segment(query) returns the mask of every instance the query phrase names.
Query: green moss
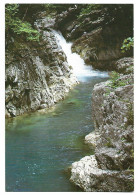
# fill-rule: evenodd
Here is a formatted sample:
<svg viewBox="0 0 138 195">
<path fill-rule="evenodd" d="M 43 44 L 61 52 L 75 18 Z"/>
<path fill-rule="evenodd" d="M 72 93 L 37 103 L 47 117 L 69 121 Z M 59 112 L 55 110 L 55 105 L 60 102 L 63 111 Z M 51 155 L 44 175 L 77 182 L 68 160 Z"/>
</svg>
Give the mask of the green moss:
<svg viewBox="0 0 138 195">
<path fill-rule="evenodd" d="M 124 86 L 127 85 L 128 82 L 130 82 L 130 79 L 125 80 L 121 81 L 123 80 L 119 80 L 120 76 L 120 74 L 114 71 L 112 71 L 111 75 L 110 73 L 111 78 L 110 79 L 110 83 L 109 83 L 106 85 L 114 89 L 116 89 L 118 87 Z"/>
<path fill-rule="evenodd" d="M 126 141 L 126 138 L 124 137 L 121 138 L 122 141 Z"/>
<path fill-rule="evenodd" d="M 106 90 L 106 92 L 105 94 L 104 92 L 105 96 L 109 96 L 109 95 L 111 91 L 112 90 L 108 88 L 104 89 Z"/>
<path fill-rule="evenodd" d="M 105 139 L 107 140 L 107 143 L 104 145 L 109 148 L 113 148 L 114 147 L 112 143 L 110 138 Z"/>
</svg>

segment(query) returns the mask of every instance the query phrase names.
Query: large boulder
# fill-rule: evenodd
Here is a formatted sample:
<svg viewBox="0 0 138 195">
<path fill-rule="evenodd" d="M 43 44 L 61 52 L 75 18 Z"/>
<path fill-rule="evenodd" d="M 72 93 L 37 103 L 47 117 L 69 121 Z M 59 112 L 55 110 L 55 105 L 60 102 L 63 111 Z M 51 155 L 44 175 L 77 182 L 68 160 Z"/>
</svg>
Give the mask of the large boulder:
<svg viewBox="0 0 138 195">
<path fill-rule="evenodd" d="M 92 156 L 87 156 L 83 158 L 80 161 L 72 163 L 71 176 L 70 180 L 85 191 L 88 192 L 127 192 L 133 191 L 133 171 L 131 170 L 120 171 L 114 170 L 107 170 L 99 169 L 98 166 L 97 162 L 94 155 L 90 155 Z"/>
</svg>

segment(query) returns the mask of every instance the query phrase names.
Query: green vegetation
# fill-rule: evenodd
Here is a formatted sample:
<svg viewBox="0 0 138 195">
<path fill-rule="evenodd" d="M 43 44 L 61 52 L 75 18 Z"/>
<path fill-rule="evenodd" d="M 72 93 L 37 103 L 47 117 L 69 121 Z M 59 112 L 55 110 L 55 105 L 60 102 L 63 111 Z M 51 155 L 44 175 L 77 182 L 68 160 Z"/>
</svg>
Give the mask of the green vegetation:
<svg viewBox="0 0 138 195">
<path fill-rule="evenodd" d="M 113 72 L 109 75 L 111 76 L 110 83 L 108 85 L 109 87 L 113 88 L 122 87 L 120 86 L 125 86 L 127 82 L 128 81 L 123 81 L 119 80 L 120 76 L 120 74 L 115 71 L 111 71 Z"/>
<path fill-rule="evenodd" d="M 104 89 L 106 90 L 105 96 L 108 96 L 110 94 L 111 90 L 108 88 Z"/>
<path fill-rule="evenodd" d="M 83 6 L 79 14 L 78 18 L 81 18 L 83 14 L 84 15 L 88 14 L 93 10 L 99 9 L 103 7 L 103 5 L 99 4 L 87 4 L 89 5 L 84 5 L 84 9 Z"/>
<path fill-rule="evenodd" d="M 19 18 L 19 9 L 20 5 L 18 4 L 6 4 L 5 11 L 5 20 L 6 34 L 8 37 L 8 34 L 12 34 L 14 36 L 22 36 L 22 38 L 24 38 L 28 41 L 39 41 L 39 36 L 40 36 L 38 31 L 34 29 L 30 23 L 23 20 L 25 16 L 25 12 L 22 19 Z"/>
<path fill-rule="evenodd" d="M 130 11 L 130 13 L 133 11 L 133 5 L 131 9 L 130 10 L 130 6 L 126 5 L 117 5 L 97 4 L 48 4 L 6 4 L 5 9 L 5 15 L 6 33 L 6 37 L 10 34 L 9 38 L 12 34 L 12 37 L 18 36 L 22 36 L 19 38 L 24 38 L 28 41 L 38 41 L 40 36 L 39 32 L 33 27 L 33 24 L 36 18 L 38 18 L 39 13 L 44 11 L 47 17 L 52 15 L 53 14 L 58 14 L 70 8 L 74 8 L 75 7 L 77 8 L 75 13 L 72 14 L 74 14 L 77 19 L 78 17 L 80 24 L 86 16 L 88 14 L 92 12 L 92 10 L 104 9 L 105 7 L 110 13 L 111 17 L 114 17 L 115 13 L 118 17 L 118 15 L 115 10 L 122 10 L 122 11 L 118 13 L 122 14 L 121 13 L 125 15 L 124 13 Z M 132 45 L 133 37 L 131 41 L 130 38 L 131 40 L 130 36 L 129 38 L 125 40 L 123 45 L 122 47 L 122 51 L 129 49 L 133 44 Z M 134 14 L 126 14 L 128 15 L 132 15 Z"/>
<path fill-rule="evenodd" d="M 125 142 L 127 140 L 125 139 L 127 138 L 123 137 L 120 139 Z"/>
<path fill-rule="evenodd" d="M 107 138 L 107 143 L 104 145 L 109 148 L 111 147 L 112 149 L 114 147 L 112 143 L 110 138 Z"/>
<path fill-rule="evenodd" d="M 109 86 L 113 88 L 116 88 L 118 85 L 119 73 L 118 73 L 114 71 L 113 70 L 110 76 L 111 76 L 110 82 L 111 81 L 108 85 Z"/>
<path fill-rule="evenodd" d="M 6 39 L 12 37 L 18 39 L 19 36 L 20 40 L 33 41 L 39 41 L 40 35 L 40 33 L 35 29 L 33 25 L 36 18 L 38 18 L 39 13 L 45 11 L 46 16 L 49 16 L 54 13 L 59 13 L 65 10 L 74 5 L 68 4 L 6 4 L 5 9 L 5 23 Z"/>
<path fill-rule="evenodd" d="M 129 37 L 123 41 L 123 44 L 121 48 L 122 52 L 123 53 L 124 53 L 134 47 L 134 38 Z"/>
</svg>

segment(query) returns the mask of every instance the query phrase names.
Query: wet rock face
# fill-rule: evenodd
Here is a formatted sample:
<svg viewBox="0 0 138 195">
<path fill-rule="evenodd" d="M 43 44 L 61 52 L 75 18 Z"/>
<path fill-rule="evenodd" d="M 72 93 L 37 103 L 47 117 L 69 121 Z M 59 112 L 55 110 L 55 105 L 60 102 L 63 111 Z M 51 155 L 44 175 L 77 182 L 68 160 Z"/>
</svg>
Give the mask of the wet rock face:
<svg viewBox="0 0 138 195">
<path fill-rule="evenodd" d="M 76 79 L 73 75 L 69 66 L 66 60 L 66 56 L 61 48 L 58 44 L 53 32 L 50 30 L 51 26 L 49 27 L 49 21 L 45 20 L 38 20 L 35 24 L 42 35 L 41 39 L 39 43 L 25 43 L 22 48 L 22 44 L 17 50 L 13 52 L 8 48 L 6 51 L 6 97 L 6 115 L 7 117 L 20 115 L 26 112 L 30 111 L 34 111 L 38 109 L 48 108 L 58 101 L 64 98 L 67 92 L 68 92 L 72 85 L 76 83 Z M 16 43 L 16 40 L 13 42 Z M 54 20 L 50 24 L 51 25 Z"/>
<path fill-rule="evenodd" d="M 77 27 L 77 23 L 78 23 L 76 20 L 80 10 L 76 8 L 78 7 L 75 5 L 74 7 L 70 7 L 68 10 L 64 11 L 56 16 L 55 27 L 55 28 L 59 29 L 62 33 L 64 37 L 66 37 L 67 40 L 71 40 L 73 38 L 71 38 L 72 36 L 71 35 L 73 30 L 76 25 Z"/>
<path fill-rule="evenodd" d="M 120 9 L 112 10 L 117 13 L 112 14 L 112 11 L 108 8 L 93 10 L 90 13 L 84 14 L 79 18 L 75 15 L 79 14 L 79 9 L 76 7 L 70 11 L 68 10 L 57 16 L 56 21 L 56 28 L 60 30 L 67 40 L 73 40 L 72 51 L 77 53 L 84 59 L 85 63 L 93 66 L 93 68 L 103 70 L 116 70 L 115 61 L 125 56 L 132 56 L 133 51 L 128 52 L 124 54 L 121 51 L 121 47 L 124 39 L 130 36 L 133 36 L 133 21 L 129 22 L 129 17 L 124 17 L 125 13 L 121 15 Z M 126 27 L 125 23 L 129 23 L 126 25 L 130 25 L 130 28 Z M 69 16 L 72 14 L 72 17 Z"/>
<path fill-rule="evenodd" d="M 114 34 L 112 28 L 108 29 L 108 31 L 104 28 L 100 26 L 101 27 L 99 27 L 88 33 L 83 35 L 78 39 L 75 41 L 72 47 L 72 51 L 77 53 L 81 55 L 81 56 L 84 60 L 86 64 L 91 64 L 93 67 L 94 68 L 102 70 L 115 70 L 114 61 L 124 56 L 124 54 L 122 54 L 120 49 L 123 41 L 123 39 L 117 40 L 117 41 L 110 44 L 111 41 L 112 43 L 111 39 L 113 39 Z M 104 38 L 108 36 L 108 39 Z"/>
<path fill-rule="evenodd" d="M 71 179 L 76 185 L 78 185 L 86 191 L 118 191 L 122 192 L 133 191 L 133 187 L 134 155 L 134 142 L 133 119 L 133 71 L 131 67 L 133 60 L 132 58 L 123 58 L 116 62 L 119 70 L 123 67 L 124 73 L 119 75 L 118 81 L 118 85 L 112 87 L 112 80 L 97 84 L 94 87 L 92 97 L 92 109 L 95 131 L 85 137 L 87 143 L 95 147 L 95 155 L 86 158 L 86 157 L 77 162 L 72 164 Z M 128 72 L 128 63 L 129 65 L 129 75 Z"/>
</svg>

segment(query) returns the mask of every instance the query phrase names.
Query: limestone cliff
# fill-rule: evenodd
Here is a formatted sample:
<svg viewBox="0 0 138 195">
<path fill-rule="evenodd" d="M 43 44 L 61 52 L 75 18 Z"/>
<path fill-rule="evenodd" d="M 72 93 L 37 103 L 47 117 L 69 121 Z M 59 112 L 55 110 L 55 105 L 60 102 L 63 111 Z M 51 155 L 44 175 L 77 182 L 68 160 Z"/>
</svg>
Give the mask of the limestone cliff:
<svg viewBox="0 0 138 195">
<path fill-rule="evenodd" d="M 134 157 L 134 144 L 133 119 L 133 58 L 123 58 L 116 62 L 119 72 L 123 70 L 124 74 L 118 74 L 116 79 L 112 79 L 106 82 L 100 83 L 95 85 L 92 96 L 92 109 L 95 131 L 90 134 L 86 136 L 86 142 L 95 147 L 95 155 L 89 156 L 83 158 L 79 161 L 72 164 L 71 179 L 74 183 L 82 188 L 86 191 L 107 191 L 114 192 L 112 191 L 126 192 L 133 191 L 133 183 Z"/>
<path fill-rule="evenodd" d="M 11 37 L 6 44 L 6 93 L 5 97 L 6 101 L 6 117 L 11 117 L 23 114 L 23 113 L 49 107 L 58 101 L 64 98 L 67 93 L 73 84 L 74 85 L 76 83 L 76 79 L 73 74 L 71 67 L 67 64 L 66 56 L 63 51 L 61 47 L 59 46 L 51 27 L 54 23 L 54 19 L 48 19 L 45 17 L 40 19 L 35 22 L 35 25 L 41 34 L 41 38 L 39 42 L 33 43 L 25 42 L 21 42 L 21 40 L 18 40 Z"/>
</svg>

